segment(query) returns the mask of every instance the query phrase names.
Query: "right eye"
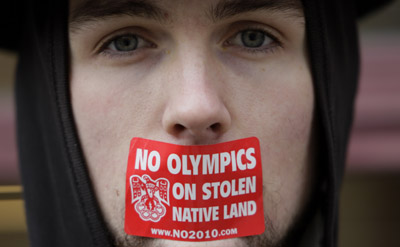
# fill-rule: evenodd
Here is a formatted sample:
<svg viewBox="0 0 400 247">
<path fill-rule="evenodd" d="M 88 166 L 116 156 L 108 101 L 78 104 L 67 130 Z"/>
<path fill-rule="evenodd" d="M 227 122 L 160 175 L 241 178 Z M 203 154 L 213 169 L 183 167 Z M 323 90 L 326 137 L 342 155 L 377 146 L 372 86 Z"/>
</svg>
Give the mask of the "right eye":
<svg viewBox="0 0 400 247">
<path fill-rule="evenodd" d="M 115 51 L 124 52 L 132 51 L 137 49 L 139 41 L 137 36 L 133 35 L 123 35 L 125 36 L 120 36 L 111 41 L 107 48 Z"/>
<path fill-rule="evenodd" d="M 139 36 L 134 34 L 123 34 L 112 38 L 104 45 L 102 50 L 107 53 L 120 53 L 118 54 L 133 52 L 141 48 L 152 47 L 154 47 L 154 44 Z"/>
</svg>

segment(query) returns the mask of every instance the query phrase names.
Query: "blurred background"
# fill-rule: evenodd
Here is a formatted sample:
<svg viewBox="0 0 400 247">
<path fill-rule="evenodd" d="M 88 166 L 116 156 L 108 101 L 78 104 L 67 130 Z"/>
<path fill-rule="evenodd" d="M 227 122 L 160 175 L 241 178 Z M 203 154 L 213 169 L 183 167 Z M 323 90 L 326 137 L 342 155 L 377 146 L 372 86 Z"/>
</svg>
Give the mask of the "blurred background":
<svg viewBox="0 0 400 247">
<path fill-rule="evenodd" d="M 356 107 L 355 121 L 351 138 L 347 163 L 347 170 L 342 189 L 340 209 L 339 238 L 339 247 L 371 247 L 378 246 L 393 247 L 400 246 L 400 1 L 396 0 L 393 4 L 384 8 L 379 12 L 360 21 L 361 65 L 361 78 Z"/>
<path fill-rule="evenodd" d="M 396 247 L 400 246 L 400 1 L 398 0 L 391 5 L 382 9 L 379 13 L 367 17 L 360 22 L 360 38 L 362 59 L 361 80 L 356 106 L 356 113 L 347 164 L 347 170 L 342 189 L 340 209 L 339 247 Z M 17 160 L 13 92 L 13 82 L 17 55 L 0 49 L 0 246 L 9 247 L 20 247 L 29 246 L 27 234 Z"/>
</svg>

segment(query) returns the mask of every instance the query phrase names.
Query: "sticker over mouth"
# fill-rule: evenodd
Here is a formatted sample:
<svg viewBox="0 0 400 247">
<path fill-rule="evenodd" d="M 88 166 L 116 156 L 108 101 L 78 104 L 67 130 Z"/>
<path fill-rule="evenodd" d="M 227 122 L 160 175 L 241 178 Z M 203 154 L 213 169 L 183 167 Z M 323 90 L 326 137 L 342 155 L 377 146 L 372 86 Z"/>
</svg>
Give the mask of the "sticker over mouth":
<svg viewBox="0 0 400 247">
<path fill-rule="evenodd" d="M 131 140 L 126 177 L 125 220 L 125 232 L 130 235 L 185 241 L 208 241 L 262 234 L 265 229 L 262 189 L 262 168 L 260 148 L 258 138 L 252 137 L 210 145 L 198 145 L 188 146 L 165 143 L 136 137 Z"/>
</svg>

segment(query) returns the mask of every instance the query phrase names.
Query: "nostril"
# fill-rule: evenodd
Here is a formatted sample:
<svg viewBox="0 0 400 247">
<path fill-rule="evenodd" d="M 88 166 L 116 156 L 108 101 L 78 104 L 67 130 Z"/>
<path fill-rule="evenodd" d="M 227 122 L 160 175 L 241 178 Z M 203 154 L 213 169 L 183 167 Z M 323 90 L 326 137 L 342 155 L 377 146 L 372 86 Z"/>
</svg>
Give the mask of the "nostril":
<svg viewBox="0 0 400 247">
<path fill-rule="evenodd" d="M 220 123 L 215 123 L 211 125 L 210 126 L 209 128 L 214 132 L 219 132 L 221 130 L 222 126 Z"/>
<path fill-rule="evenodd" d="M 173 128 L 174 133 L 179 133 L 185 130 L 185 127 L 181 124 L 175 124 Z"/>
</svg>

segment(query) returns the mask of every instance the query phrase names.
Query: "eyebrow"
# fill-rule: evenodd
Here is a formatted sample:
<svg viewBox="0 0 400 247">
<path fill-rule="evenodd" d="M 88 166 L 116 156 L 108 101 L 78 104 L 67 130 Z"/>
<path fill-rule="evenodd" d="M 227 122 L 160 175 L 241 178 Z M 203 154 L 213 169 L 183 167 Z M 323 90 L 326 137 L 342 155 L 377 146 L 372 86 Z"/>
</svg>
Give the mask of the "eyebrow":
<svg viewBox="0 0 400 247">
<path fill-rule="evenodd" d="M 70 28 L 74 29 L 79 27 L 82 23 L 104 19 L 109 17 L 126 15 L 129 16 L 137 16 L 162 22 L 167 20 L 168 12 L 155 4 L 155 2 L 151 0 L 84 0 L 81 4 L 71 10 L 69 22 Z M 301 0 L 220 0 L 217 4 L 210 7 L 207 13 L 211 20 L 215 22 L 248 12 L 251 12 L 260 10 L 281 11 L 290 13 L 291 16 L 303 17 Z"/>
<path fill-rule="evenodd" d="M 80 24 L 91 21 L 95 21 L 99 19 L 104 19 L 108 17 L 125 15 L 132 16 L 137 16 L 160 21 L 165 21 L 167 14 L 167 12 L 162 10 L 161 8 L 154 4 L 149 0 L 84 0 L 83 3 L 72 9 L 71 8 L 69 19 L 69 24 L 72 29 L 79 27 Z"/>
<path fill-rule="evenodd" d="M 214 22 L 248 12 L 263 10 L 276 11 L 287 12 L 296 17 L 303 17 L 303 9 L 302 4 L 300 0 L 221 0 L 217 5 L 213 6 L 210 10 L 210 16 Z"/>
</svg>

